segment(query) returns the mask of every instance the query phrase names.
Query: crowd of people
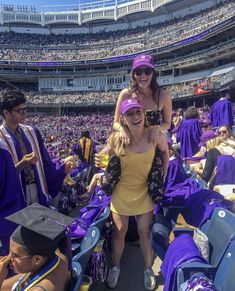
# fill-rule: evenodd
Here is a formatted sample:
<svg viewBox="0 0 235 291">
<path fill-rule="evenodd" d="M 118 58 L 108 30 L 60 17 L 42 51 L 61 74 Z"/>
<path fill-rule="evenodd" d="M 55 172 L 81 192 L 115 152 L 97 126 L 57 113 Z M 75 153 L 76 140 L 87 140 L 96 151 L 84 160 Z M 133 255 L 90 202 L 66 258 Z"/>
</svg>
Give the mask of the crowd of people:
<svg viewBox="0 0 235 291">
<path fill-rule="evenodd" d="M 69 61 L 87 59 L 93 59 L 126 54 L 137 53 L 149 49 L 165 46 L 197 34 L 218 24 L 233 16 L 234 2 L 229 0 L 222 3 L 222 2 L 211 8 L 206 9 L 194 14 L 178 18 L 158 24 L 150 25 L 133 29 L 124 30 L 120 30 L 113 32 L 102 32 L 94 34 L 62 35 L 58 35 L 52 34 L 48 35 L 32 34 L 23 34 L 12 32 L 8 32 L 0 33 L 0 56 L 2 60 L 33 61 Z"/>
<path fill-rule="evenodd" d="M 172 112 L 172 102 L 170 92 L 157 85 L 157 74 L 152 56 L 143 54 L 135 57 L 131 70 L 131 86 L 122 90 L 117 99 L 115 113 L 104 114 L 84 113 L 74 116 L 66 116 L 54 117 L 36 114 L 26 121 L 27 100 L 22 92 L 15 90 L 2 91 L 0 111 L 3 120 L 0 129 L 0 161 L 5 164 L 4 171 L 0 171 L 0 223 L 8 228 L 0 228 L 0 255 L 0 284 L 1 290 L 19 290 L 32 287 L 50 290 L 66 290 L 71 278 L 68 269 L 71 262 L 65 248 L 61 249 L 61 241 L 65 239 L 65 228 L 73 222 L 69 217 L 65 218 L 55 211 L 47 208 L 52 198 L 57 196 L 66 178 L 71 177 L 74 170 L 79 171 L 81 164 L 99 167 L 97 186 L 107 195 L 111 195 L 110 209 L 112 213 L 112 264 L 107 275 L 107 283 L 110 288 L 116 288 L 121 272 L 121 259 L 125 245 L 125 240 L 130 216 L 136 217 L 140 246 L 144 261 L 143 281 L 145 290 L 155 290 L 156 278 L 152 268 L 153 260 L 153 253 L 150 243 L 150 229 L 153 219 L 153 212 L 165 202 L 178 203 L 177 197 L 169 196 L 169 184 L 173 183 L 170 170 L 175 178 L 179 173 L 172 169 L 172 162 L 177 162 L 179 166 L 198 157 L 205 159 L 204 169 L 196 173 L 205 179 L 206 189 L 202 189 L 204 197 L 209 196 L 210 214 L 217 205 L 231 209 L 234 204 L 215 191 L 207 192 L 216 184 L 208 183 L 214 176 L 214 169 L 221 156 L 228 156 L 234 167 L 235 143 L 232 131 L 234 114 L 228 92 L 221 93 L 220 99 L 211 107 L 200 108 L 190 107 L 185 111 L 181 109 Z M 214 142 L 209 141 L 212 148 L 200 149 L 201 146 L 205 147 L 205 133 L 213 131 L 214 136 L 208 135 Z M 10 263 L 18 274 L 7 279 L 8 267 Z M 197 193 L 193 191 L 197 182 L 193 181 L 194 185 L 189 191 L 195 199 Z M 101 167 L 102 156 L 108 156 L 107 163 Z M 192 215 L 202 223 L 202 217 L 192 211 Z M 102 149 L 98 154 L 96 147 L 102 142 Z M 181 202 L 191 197 L 187 191 Z M 42 226 L 46 219 L 50 221 L 45 228 Z M 166 276 L 166 289 L 170 281 Z M 57 247 L 61 250 L 61 254 L 56 251 Z M 93 194 L 89 189 L 87 196 Z M 13 223 L 20 225 L 17 229 Z M 182 180 L 183 171 L 179 176 Z M 156 244 L 161 242 L 156 240 Z"/>
<path fill-rule="evenodd" d="M 67 92 L 38 92 L 37 86 L 33 85 L 29 86 L 20 84 L 16 84 L 16 87 L 22 90 L 27 98 L 28 102 L 33 105 L 36 104 L 51 104 L 72 105 L 90 105 L 88 104 L 97 105 L 106 105 L 110 104 L 113 105 L 116 103 L 118 96 L 118 92 L 109 90 L 104 91 L 98 90 L 100 91 L 91 90 L 93 91 Z M 191 96 L 197 94 L 196 88 L 201 88 L 202 92 L 198 92 L 200 93 L 212 91 L 214 90 L 214 83 L 218 82 L 221 75 L 216 75 L 218 76 L 206 77 L 201 79 L 193 80 L 188 81 L 170 85 L 161 85 L 165 88 L 172 94 L 172 98 L 176 98 L 184 96 Z M 0 88 L 6 87 L 6 84 L 0 83 Z"/>
</svg>

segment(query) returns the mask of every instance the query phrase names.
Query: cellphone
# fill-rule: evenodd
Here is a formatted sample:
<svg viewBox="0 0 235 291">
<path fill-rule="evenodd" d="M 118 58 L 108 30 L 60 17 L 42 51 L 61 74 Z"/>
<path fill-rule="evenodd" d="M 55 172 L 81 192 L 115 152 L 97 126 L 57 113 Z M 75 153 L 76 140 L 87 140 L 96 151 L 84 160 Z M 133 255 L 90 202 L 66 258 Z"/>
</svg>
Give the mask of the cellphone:
<svg viewBox="0 0 235 291">
<path fill-rule="evenodd" d="M 150 110 L 146 110 L 146 124 L 150 127 L 156 126 L 161 124 L 162 118 L 161 119 L 161 114 L 160 110 L 156 110 L 154 111 Z"/>
</svg>

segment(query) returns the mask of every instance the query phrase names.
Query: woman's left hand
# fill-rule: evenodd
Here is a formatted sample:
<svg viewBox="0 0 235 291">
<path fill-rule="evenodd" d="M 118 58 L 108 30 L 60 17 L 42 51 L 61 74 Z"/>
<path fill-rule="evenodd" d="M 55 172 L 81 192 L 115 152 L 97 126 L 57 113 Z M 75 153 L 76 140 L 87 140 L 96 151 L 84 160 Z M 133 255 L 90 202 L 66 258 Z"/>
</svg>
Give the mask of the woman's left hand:
<svg viewBox="0 0 235 291">
<path fill-rule="evenodd" d="M 8 273 L 8 268 L 7 268 L 9 264 L 11 259 L 10 255 L 2 257 L 0 257 L 0 289 L 4 280 L 5 280 Z"/>
<path fill-rule="evenodd" d="M 159 142 L 160 136 L 160 127 L 158 126 L 156 126 L 149 129 L 149 142 L 155 144 L 156 146 Z"/>
</svg>

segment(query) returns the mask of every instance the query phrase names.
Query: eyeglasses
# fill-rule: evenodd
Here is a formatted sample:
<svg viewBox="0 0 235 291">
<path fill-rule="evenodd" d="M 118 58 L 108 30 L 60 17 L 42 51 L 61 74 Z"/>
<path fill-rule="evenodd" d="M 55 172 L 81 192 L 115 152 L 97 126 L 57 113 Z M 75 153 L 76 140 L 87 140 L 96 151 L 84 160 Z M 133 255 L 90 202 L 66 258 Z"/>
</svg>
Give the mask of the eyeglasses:
<svg viewBox="0 0 235 291">
<path fill-rule="evenodd" d="M 12 109 L 11 111 L 19 113 L 21 115 L 25 114 L 27 110 L 27 107 L 23 107 L 25 108 L 16 109 Z"/>
<path fill-rule="evenodd" d="M 226 130 L 221 130 L 223 131 L 218 131 L 218 135 L 227 134 L 229 132 Z"/>
<path fill-rule="evenodd" d="M 201 128 L 208 128 L 209 125 L 201 125 Z"/>
<path fill-rule="evenodd" d="M 142 72 L 143 73 L 148 76 L 152 74 L 154 70 L 152 68 L 148 67 L 144 68 L 140 68 L 134 69 L 134 74 L 138 76 L 141 76 Z"/>
<path fill-rule="evenodd" d="M 14 260 L 20 259 L 20 260 L 31 257 L 31 255 L 23 256 L 19 256 L 14 253 L 11 253 L 11 259 Z"/>
</svg>

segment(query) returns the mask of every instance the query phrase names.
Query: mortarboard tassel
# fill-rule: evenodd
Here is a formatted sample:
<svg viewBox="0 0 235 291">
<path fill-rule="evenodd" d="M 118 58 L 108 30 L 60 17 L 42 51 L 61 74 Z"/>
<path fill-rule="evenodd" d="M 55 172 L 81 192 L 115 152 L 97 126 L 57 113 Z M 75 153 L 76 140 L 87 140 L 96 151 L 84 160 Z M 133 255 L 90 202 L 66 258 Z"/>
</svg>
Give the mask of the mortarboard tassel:
<svg viewBox="0 0 235 291">
<path fill-rule="evenodd" d="M 106 260 L 105 253 L 103 249 L 103 244 L 104 240 L 100 240 L 95 248 L 91 258 L 91 269 L 90 274 L 92 278 L 95 282 L 103 282 L 106 280 L 107 274 L 107 265 Z"/>
</svg>

